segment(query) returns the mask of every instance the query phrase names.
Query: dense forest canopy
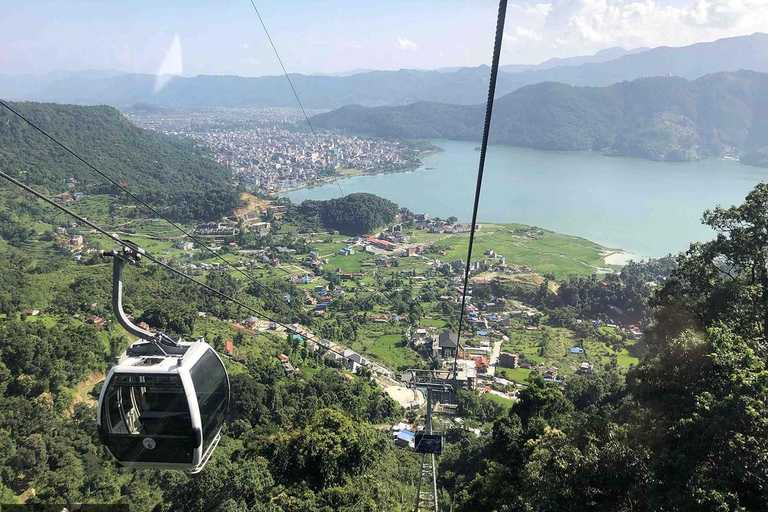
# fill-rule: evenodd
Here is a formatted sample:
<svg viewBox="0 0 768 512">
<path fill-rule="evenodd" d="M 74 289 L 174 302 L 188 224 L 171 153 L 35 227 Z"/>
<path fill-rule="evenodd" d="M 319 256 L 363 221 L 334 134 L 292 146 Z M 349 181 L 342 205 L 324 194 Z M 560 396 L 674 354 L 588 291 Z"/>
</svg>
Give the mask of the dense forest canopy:
<svg viewBox="0 0 768 512">
<path fill-rule="evenodd" d="M 24 102 L 10 105 L 19 112 L 89 162 L 142 199 L 177 219 L 217 219 L 230 213 L 237 204 L 237 195 L 230 170 L 206 157 L 192 142 L 135 127 L 114 108 L 104 106 L 92 107 Z M 121 192 L 103 178 L 7 110 L 0 109 L 0 167 L 8 174 L 52 195 L 69 191 L 90 194 L 106 193 L 117 194 Z"/>
<path fill-rule="evenodd" d="M 384 198 L 368 193 L 353 193 L 345 196 L 324 201 L 306 200 L 297 206 L 297 213 L 303 217 L 302 222 L 311 222 L 315 219 L 323 227 L 354 235 L 365 234 L 394 221 L 399 209 L 398 205 Z"/>
<path fill-rule="evenodd" d="M 768 74 L 742 71 L 707 75 L 693 81 L 675 77 L 644 78 L 603 87 L 576 87 L 560 83 L 548 82 L 524 87 L 498 99 L 495 104 L 491 142 L 546 150 L 597 150 L 616 155 L 634 156 L 658 160 L 680 161 L 725 156 L 743 157 L 745 163 L 764 164 L 768 138 L 765 98 L 768 94 Z M 374 107 L 347 106 L 312 118 L 315 126 L 386 137 L 480 139 L 484 107 L 422 102 L 404 106 Z"/>
</svg>

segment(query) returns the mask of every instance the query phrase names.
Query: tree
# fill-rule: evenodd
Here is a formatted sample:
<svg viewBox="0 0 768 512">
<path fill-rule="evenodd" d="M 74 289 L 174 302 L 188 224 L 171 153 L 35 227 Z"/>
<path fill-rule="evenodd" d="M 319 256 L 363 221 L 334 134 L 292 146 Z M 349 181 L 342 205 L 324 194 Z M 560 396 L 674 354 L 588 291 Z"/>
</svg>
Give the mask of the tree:
<svg viewBox="0 0 768 512">
<path fill-rule="evenodd" d="M 704 212 L 703 223 L 718 231 L 716 239 L 705 243 L 692 244 L 687 252 L 678 259 L 678 268 L 652 303 L 656 307 L 659 327 L 655 330 L 657 343 L 674 338 L 686 329 L 705 330 L 721 321 L 737 325 L 739 331 L 750 337 L 761 336 L 759 351 L 765 354 L 768 337 L 768 184 L 760 183 L 748 194 L 743 204 L 726 208 L 719 207 Z"/>
<path fill-rule="evenodd" d="M 768 369 L 764 358 L 756 352 L 751 341 L 725 327 L 715 327 L 703 335 L 687 331 L 646 359 L 631 373 L 630 388 L 645 408 L 643 424 L 650 427 L 642 440 L 656 452 L 652 455 L 655 486 L 650 495 L 654 497 L 652 508 L 674 510 L 759 510 L 765 506 L 768 481 L 768 466 L 761 461 L 768 459 Z"/>
</svg>

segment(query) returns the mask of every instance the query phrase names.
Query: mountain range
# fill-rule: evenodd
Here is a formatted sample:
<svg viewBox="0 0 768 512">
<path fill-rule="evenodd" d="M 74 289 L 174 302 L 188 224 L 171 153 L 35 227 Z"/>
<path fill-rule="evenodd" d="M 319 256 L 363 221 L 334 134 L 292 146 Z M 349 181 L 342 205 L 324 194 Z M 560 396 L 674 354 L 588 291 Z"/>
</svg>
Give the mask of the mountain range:
<svg viewBox="0 0 768 512">
<path fill-rule="evenodd" d="M 619 83 L 605 87 L 577 87 L 561 83 L 549 82 L 524 87 L 501 97 L 495 102 L 490 141 L 494 143 L 549 150 L 598 150 L 610 154 L 642 157 L 657 160 L 685 161 L 708 157 L 740 157 L 744 162 L 760 164 L 765 162 L 765 152 L 768 147 L 768 74 L 745 71 L 712 74 L 693 80 L 676 77 L 654 77 Z M 419 102 L 411 105 L 392 107 L 347 106 L 312 118 L 315 127 L 386 137 L 409 138 L 440 138 L 480 140 L 485 105 L 450 105 L 431 102 Z"/>
<path fill-rule="evenodd" d="M 219 76 L 174 77 L 163 89 L 156 90 L 156 75 L 99 71 L 31 77 L 0 76 L 0 97 L 12 100 L 25 100 L 85 104 L 105 104 L 121 107 L 141 103 L 188 108 L 225 107 L 296 107 L 295 99 L 284 76 L 255 77 Z M 603 86 L 644 77 L 670 75 L 693 79 L 715 72 L 746 70 L 768 72 L 768 34 L 758 33 L 752 35 L 729 38 L 682 47 L 624 50 L 619 48 L 607 49 L 590 56 L 551 60 L 536 66 L 505 66 L 497 84 L 497 96 L 502 96 L 524 86 L 551 81 L 580 86 Z M 404 105 L 422 101 L 467 105 L 482 103 L 487 95 L 488 66 L 451 70 L 419 70 L 373 71 L 341 76 L 324 76 L 292 74 L 291 78 L 306 108 L 332 109 L 347 105 L 382 106 Z"/>
</svg>

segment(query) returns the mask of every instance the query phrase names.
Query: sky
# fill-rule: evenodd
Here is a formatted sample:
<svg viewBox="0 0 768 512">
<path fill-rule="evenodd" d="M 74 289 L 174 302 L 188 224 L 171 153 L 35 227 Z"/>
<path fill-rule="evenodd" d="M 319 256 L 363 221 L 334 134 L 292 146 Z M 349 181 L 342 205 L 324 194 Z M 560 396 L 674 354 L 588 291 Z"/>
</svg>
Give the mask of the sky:
<svg viewBox="0 0 768 512">
<path fill-rule="evenodd" d="M 191 76 L 206 74 L 257 76 L 281 74 L 281 70 L 249 0 L 1 0 L 0 5 L 0 74 L 43 74 L 59 70 L 103 70 Z M 489 64 L 498 6 L 497 0 L 254 0 L 289 73 L 332 73 L 363 69 L 435 68 Z M 501 64 L 535 64 L 551 58 L 591 54 L 608 47 L 679 46 L 768 30 L 768 0 L 551 0 L 533 1 L 509 0 Z"/>
</svg>

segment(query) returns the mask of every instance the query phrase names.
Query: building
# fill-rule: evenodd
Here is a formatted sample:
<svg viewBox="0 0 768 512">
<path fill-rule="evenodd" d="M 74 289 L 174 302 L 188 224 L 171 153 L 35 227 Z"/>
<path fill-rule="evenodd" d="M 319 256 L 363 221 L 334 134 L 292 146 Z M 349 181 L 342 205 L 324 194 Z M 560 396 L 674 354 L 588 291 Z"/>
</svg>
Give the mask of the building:
<svg viewBox="0 0 768 512">
<path fill-rule="evenodd" d="M 476 366 L 477 371 L 480 373 L 487 373 L 489 366 L 488 362 L 485 356 L 475 356 L 474 359 Z"/>
<path fill-rule="evenodd" d="M 331 362 L 336 363 L 340 363 L 345 358 L 336 352 L 332 352 L 328 351 L 324 356 L 324 359 Z"/>
<path fill-rule="evenodd" d="M 260 235 L 265 235 L 270 232 L 271 226 L 270 222 L 255 222 L 255 223 L 248 225 L 250 231 Z"/>
<path fill-rule="evenodd" d="M 396 446 L 407 447 L 411 446 L 413 442 L 415 437 L 415 433 L 411 431 L 407 430 L 401 430 L 396 434 L 394 441 Z"/>
<path fill-rule="evenodd" d="M 443 332 L 438 337 L 438 345 L 439 353 L 442 358 L 447 358 L 454 357 L 459 344 L 458 334 L 451 332 Z"/>
<path fill-rule="evenodd" d="M 457 366 L 456 381 L 460 386 L 472 391 L 476 390 L 477 386 L 477 369 L 475 360 L 460 359 L 456 361 Z"/>
<path fill-rule="evenodd" d="M 498 362 L 500 366 L 513 369 L 519 367 L 519 355 L 508 352 L 501 352 L 499 356 Z"/>
<path fill-rule="evenodd" d="M 91 315 L 86 319 L 86 323 L 94 325 L 95 329 L 101 330 L 103 329 L 108 325 L 105 319 L 96 315 Z"/>
<path fill-rule="evenodd" d="M 359 367 L 366 367 L 370 365 L 370 361 L 356 352 L 350 349 L 345 349 L 342 354 L 348 361 L 348 366 L 350 370 L 354 373 L 358 372 Z"/>
<path fill-rule="evenodd" d="M 232 341 L 226 341 L 225 344 L 224 349 L 226 353 L 232 355 L 234 350 L 234 346 Z"/>
</svg>

